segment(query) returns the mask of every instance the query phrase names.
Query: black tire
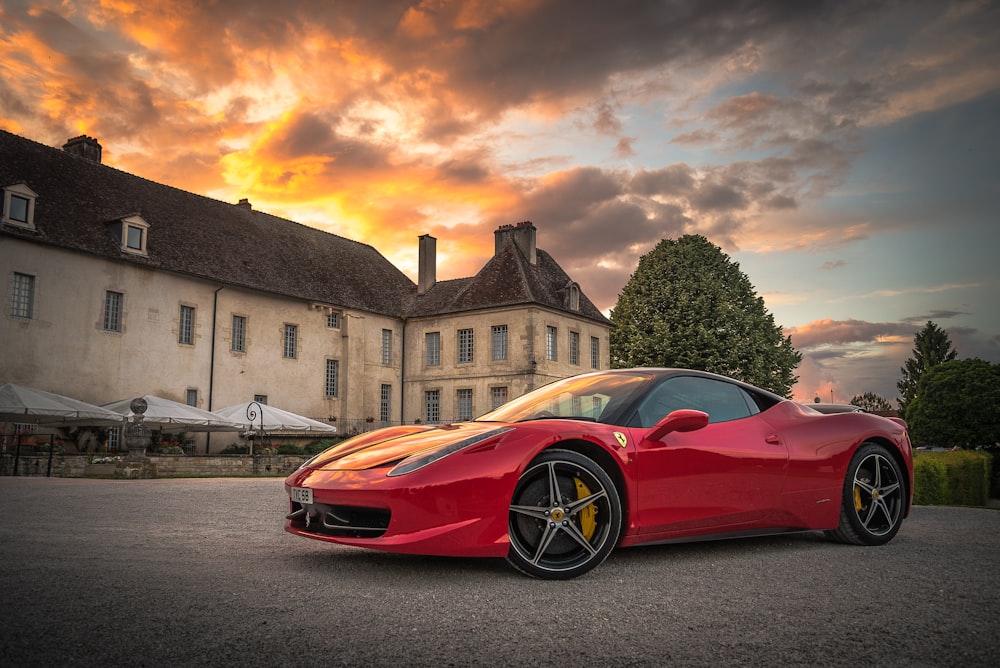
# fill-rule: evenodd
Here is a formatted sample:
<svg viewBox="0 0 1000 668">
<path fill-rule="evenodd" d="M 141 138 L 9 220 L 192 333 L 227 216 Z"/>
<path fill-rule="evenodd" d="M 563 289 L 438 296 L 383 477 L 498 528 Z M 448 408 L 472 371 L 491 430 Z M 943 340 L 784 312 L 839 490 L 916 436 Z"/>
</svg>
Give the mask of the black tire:
<svg viewBox="0 0 1000 668">
<path fill-rule="evenodd" d="M 558 580 L 570 579 L 586 573 L 604 561 L 617 544 L 622 529 L 622 510 L 618 491 L 608 474 L 593 460 L 576 452 L 553 449 L 544 452 L 530 464 L 518 481 L 511 501 L 508 524 L 510 547 L 507 559 L 510 564 L 525 574 L 541 579 Z"/>
<path fill-rule="evenodd" d="M 829 537 L 844 543 L 859 545 L 881 545 L 890 541 L 899 530 L 907 503 L 907 482 L 903 476 L 897 463 L 885 447 L 867 441 L 861 445 L 852 458 L 844 482 L 839 525 L 837 529 L 826 532 Z"/>
</svg>

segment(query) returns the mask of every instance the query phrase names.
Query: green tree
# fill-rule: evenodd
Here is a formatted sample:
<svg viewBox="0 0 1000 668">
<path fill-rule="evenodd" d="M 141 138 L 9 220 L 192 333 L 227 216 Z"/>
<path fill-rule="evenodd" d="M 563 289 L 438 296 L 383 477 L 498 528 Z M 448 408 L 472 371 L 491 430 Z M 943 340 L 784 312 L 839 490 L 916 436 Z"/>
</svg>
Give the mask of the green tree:
<svg viewBox="0 0 1000 668">
<path fill-rule="evenodd" d="M 892 410 L 891 403 L 886 399 L 872 392 L 866 392 L 851 399 L 850 404 L 859 407 L 868 412 L 874 413 L 881 412 L 887 412 Z"/>
<path fill-rule="evenodd" d="M 957 353 L 953 347 L 946 331 L 940 328 L 932 321 L 928 321 L 924 328 L 915 335 L 911 358 L 907 359 L 901 369 L 902 379 L 896 384 L 901 396 L 898 401 L 901 415 L 906 416 L 909 405 L 915 397 L 920 379 L 923 373 L 937 365 L 953 360 L 957 357 Z"/>
<path fill-rule="evenodd" d="M 768 389 L 787 398 L 797 378 L 792 373 L 802 358 L 767 311 L 748 279 L 731 259 L 716 246 L 700 235 L 685 235 L 676 240 L 665 239 L 640 259 L 637 269 L 625 286 L 611 314 L 610 352 L 613 367 L 656 366 L 698 369 L 729 376 Z"/>
<path fill-rule="evenodd" d="M 907 420 L 914 443 L 918 445 L 938 445 L 948 447 L 973 447 L 981 445 L 993 445 L 1000 442 L 1000 364 L 994 364 L 978 359 L 952 360 L 935 366 L 922 374 L 915 396 L 907 410 Z"/>
</svg>

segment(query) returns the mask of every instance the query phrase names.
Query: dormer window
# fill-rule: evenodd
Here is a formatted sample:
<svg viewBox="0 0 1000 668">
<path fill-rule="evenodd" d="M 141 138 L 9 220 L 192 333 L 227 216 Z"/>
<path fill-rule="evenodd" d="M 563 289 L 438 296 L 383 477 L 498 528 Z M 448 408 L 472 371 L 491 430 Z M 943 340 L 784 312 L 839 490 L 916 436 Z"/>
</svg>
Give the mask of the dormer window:
<svg viewBox="0 0 1000 668">
<path fill-rule="evenodd" d="M 571 282 L 568 287 L 568 306 L 571 311 L 580 311 L 580 292 L 579 285 L 575 282 Z"/>
<path fill-rule="evenodd" d="M 0 222 L 30 229 L 34 229 L 33 216 L 37 194 L 24 184 L 15 184 L 3 188 L 3 201 L 2 218 Z"/>
<path fill-rule="evenodd" d="M 131 216 L 121 220 L 121 245 L 122 251 L 136 254 L 147 255 L 147 234 L 149 226 L 140 216 Z"/>
</svg>

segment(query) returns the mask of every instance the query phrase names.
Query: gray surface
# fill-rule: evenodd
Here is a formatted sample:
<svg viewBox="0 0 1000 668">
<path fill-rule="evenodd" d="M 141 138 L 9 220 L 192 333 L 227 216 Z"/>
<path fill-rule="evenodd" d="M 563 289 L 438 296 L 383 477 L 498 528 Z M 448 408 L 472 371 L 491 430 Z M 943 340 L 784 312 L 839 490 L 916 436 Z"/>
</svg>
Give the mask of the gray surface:
<svg viewBox="0 0 1000 668">
<path fill-rule="evenodd" d="M 1000 511 L 918 506 L 893 543 L 877 549 L 830 544 L 817 534 L 619 550 L 588 576 L 562 583 L 532 580 L 514 572 L 501 560 L 468 560 L 404 556 L 340 547 L 294 537 L 281 531 L 285 502 L 280 479 L 220 479 L 121 481 L 0 477 L 0 665 L 432 665 L 479 666 L 780 665 L 994 665 L 998 650 Z"/>
</svg>

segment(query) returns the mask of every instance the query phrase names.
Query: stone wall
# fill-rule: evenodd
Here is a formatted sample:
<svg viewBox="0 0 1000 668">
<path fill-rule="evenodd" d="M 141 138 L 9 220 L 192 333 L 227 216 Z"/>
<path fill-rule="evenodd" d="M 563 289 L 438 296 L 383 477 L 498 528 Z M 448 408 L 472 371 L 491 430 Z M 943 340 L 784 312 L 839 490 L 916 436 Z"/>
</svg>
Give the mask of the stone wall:
<svg viewBox="0 0 1000 668">
<path fill-rule="evenodd" d="M 17 476 L 28 476 L 126 478 L 274 476 L 283 477 L 295 470 L 307 457 L 290 455 L 255 456 L 243 455 L 188 456 L 178 455 L 150 455 L 147 462 L 132 462 L 124 459 L 106 462 L 107 457 L 100 457 L 95 464 L 93 455 L 66 454 L 56 454 L 51 457 L 51 473 L 49 473 L 49 454 L 29 455 L 20 454 L 17 461 Z M 0 460 L 0 475 L 14 475 L 14 456 L 6 452 Z"/>
</svg>

